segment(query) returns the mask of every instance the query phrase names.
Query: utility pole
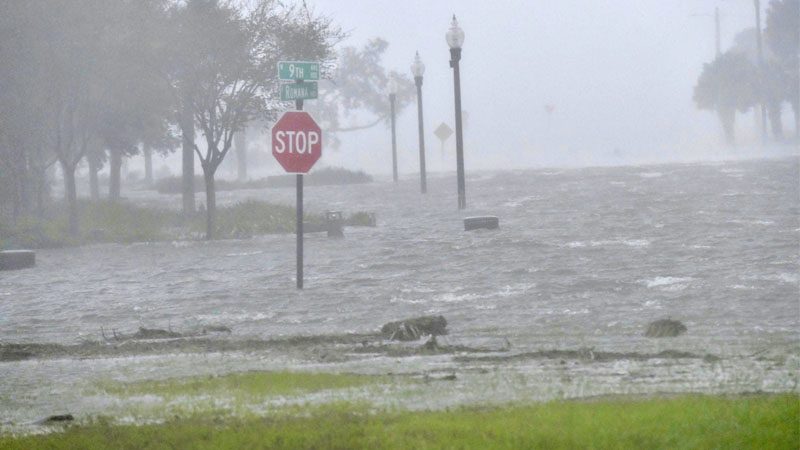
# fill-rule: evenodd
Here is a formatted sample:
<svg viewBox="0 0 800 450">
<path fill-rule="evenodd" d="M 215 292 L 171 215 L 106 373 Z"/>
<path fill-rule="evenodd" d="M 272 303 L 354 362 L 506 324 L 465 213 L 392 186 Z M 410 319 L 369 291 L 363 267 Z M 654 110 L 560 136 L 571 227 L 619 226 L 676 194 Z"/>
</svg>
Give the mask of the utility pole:
<svg viewBox="0 0 800 450">
<path fill-rule="evenodd" d="M 758 61 L 759 77 L 763 82 L 765 68 L 764 63 L 762 43 L 761 23 L 760 14 L 761 16 L 760 4 L 760 0 L 754 0 L 756 24 Z M 760 107 L 761 111 L 761 123 L 762 143 L 766 144 L 768 138 L 767 133 L 767 114 L 765 101 L 762 94 Z"/>
<path fill-rule="evenodd" d="M 715 7 L 715 35 L 716 51 L 716 55 L 718 58 L 721 54 L 721 50 L 720 27 L 720 22 L 719 7 Z"/>
<path fill-rule="evenodd" d="M 391 127 L 392 151 L 392 157 L 393 179 L 394 183 L 398 182 L 397 154 L 396 145 L 396 122 L 395 113 L 396 95 L 397 94 L 393 93 L 389 95 L 390 101 Z"/>
</svg>

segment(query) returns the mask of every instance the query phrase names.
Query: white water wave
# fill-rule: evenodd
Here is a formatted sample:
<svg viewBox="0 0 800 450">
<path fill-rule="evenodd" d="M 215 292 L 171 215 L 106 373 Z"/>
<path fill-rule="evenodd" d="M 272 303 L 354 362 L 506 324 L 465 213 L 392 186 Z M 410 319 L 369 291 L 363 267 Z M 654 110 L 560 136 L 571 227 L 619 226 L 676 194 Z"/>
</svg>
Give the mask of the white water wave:
<svg viewBox="0 0 800 450">
<path fill-rule="evenodd" d="M 669 276 L 663 277 L 658 276 L 654 278 L 643 281 L 647 287 L 651 289 L 656 288 L 667 291 L 679 291 L 685 289 L 693 278 L 689 277 L 673 277 Z"/>
<path fill-rule="evenodd" d="M 598 247 L 622 245 L 630 247 L 646 247 L 650 245 L 650 241 L 645 239 L 617 239 L 615 240 L 594 240 L 586 242 L 584 241 L 573 241 L 562 245 L 562 247 L 573 248 Z"/>
<path fill-rule="evenodd" d="M 653 178 L 657 178 L 662 176 L 664 175 L 660 172 L 644 172 L 637 174 L 642 178 L 648 179 Z"/>
</svg>

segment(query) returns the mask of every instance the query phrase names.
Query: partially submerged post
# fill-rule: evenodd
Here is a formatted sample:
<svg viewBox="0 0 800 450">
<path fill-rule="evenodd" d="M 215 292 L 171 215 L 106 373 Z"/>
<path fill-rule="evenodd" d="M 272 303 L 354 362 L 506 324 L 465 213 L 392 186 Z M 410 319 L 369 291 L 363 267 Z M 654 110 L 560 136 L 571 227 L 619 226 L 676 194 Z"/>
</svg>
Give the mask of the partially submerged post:
<svg viewBox="0 0 800 450">
<path fill-rule="evenodd" d="M 318 62 L 290 61 L 282 61 L 278 63 L 278 78 L 283 81 L 291 81 L 295 83 L 281 85 L 281 101 L 295 101 L 296 111 L 287 111 L 276 123 L 272 130 L 272 153 L 287 173 L 296 173 L 296 259 L 297 263 L 296 278 L 297 289 L 303 289 L 303 174 L 307 173 L 321 156 L 322 146 L 322 130 L 308 113 L 302 112 L 304 100 L 317 98 L 317 80 L 319 80 L 320 68 Z"/>
<path fill-rule="evenodd" d="M 343 220 L 341 211 L 327 211 L 325 217 L 325 224 L 328 238 L 344 238 L 343 229 Z"/>
</svg>

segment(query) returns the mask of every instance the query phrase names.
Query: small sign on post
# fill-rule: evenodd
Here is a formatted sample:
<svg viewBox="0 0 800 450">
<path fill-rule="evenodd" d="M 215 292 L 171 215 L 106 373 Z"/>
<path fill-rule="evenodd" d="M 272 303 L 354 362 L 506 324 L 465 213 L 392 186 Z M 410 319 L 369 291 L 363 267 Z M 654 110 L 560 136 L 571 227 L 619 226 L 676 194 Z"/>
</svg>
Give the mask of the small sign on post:
<svg viewBox="0 0 800 450">
<path fill-rule="evenodd" d="M 278 70 L 279 80 L 284 81 L 318 81 L 320 78 L 320 68 L 318 62 L 298 61 L 280 61 L 278 64 Z"/>
<path fill-rule="evenodd" d="M 302 111 L 304 99 L 317 99 L 318 93 L 316 80 L 320 79 L 320 66 L 319 62 L 297 61 L 280 61 L 277 65 L 279 80 L 295 82 L 282 84 L 280 88 L 281 101 L 295 101 L 297 111 L 286 111 L 272 128 L 272 154 L 287 172 L 296 174 L 296 249 L 297 271 L 296 280 L 298 289 L 303 289 L 303 242 L 304 238 L 303 221 L 303 174 L 307 173 L 322 154 L 322 133 L 320 128 L 309 114 Z"/>
<path fill-rule="evenodd" d="M 281 101 L 290 101 L 314 99 L 318 99 L 318 86 L 317 82 L 304 82 L 299 82 L 282 84 L 280 90 L 280 95 Z"/>
<path fill-rule="evenodd" d="M 444 159 L 444 145 L 447 139 L 453 134 L 453 130 L 449 126 L 443 122 L 434 130 L 434 133 L 440 141 L 441 145 L 441 155 Z"/>
</svg>

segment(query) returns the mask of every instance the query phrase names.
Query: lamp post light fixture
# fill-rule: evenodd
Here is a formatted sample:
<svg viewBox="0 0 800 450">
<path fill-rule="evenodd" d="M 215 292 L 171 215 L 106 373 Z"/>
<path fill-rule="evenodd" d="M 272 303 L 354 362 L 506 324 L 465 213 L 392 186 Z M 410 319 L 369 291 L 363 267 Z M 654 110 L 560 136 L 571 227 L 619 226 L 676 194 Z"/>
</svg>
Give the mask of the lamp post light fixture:
<svg viewBox="0 0 800 450">
<path fill-rule="evenodd" d="M 411 65 L 411 71 L 414 77 L 417 90 L 418 120 L 419 147 L 420 169 L 421 194 L 427 193 L 426 170 L 425 148 L 424 135 L 423 117 L 422 94 L 422 86 L 425 67 L 421 60 L 418 52 L 416 52 L 414 61 Z"/>
<path fill-rule="evenodd" d="M 461 58 L 461 53 L 465 35 L 463 30 L 459 27 L 455 15 L 453 15 L 452 23 L 446 34 L 446 40 L 450 48 L 450 52 L 451 56 L 450 65 L 453 69 L 454 79 L 455 107 L 456 143 L 457 159 L 458 206 L 460 210 L 466 208 L 465 180 L 464 169 L 463 144 L 460 75 L 459 63 Z"/>
<path fill-rule="evenodd" d="M 395 111 L 396 97 L 398 88 L 396 80 L 393 77 L 388 84 L 390 106 L 391 124 L 392 148 L 393 180 L 396 184 L 398 181 L 397 155 L 396 144 L 396 122 Z"/>
</svg>

